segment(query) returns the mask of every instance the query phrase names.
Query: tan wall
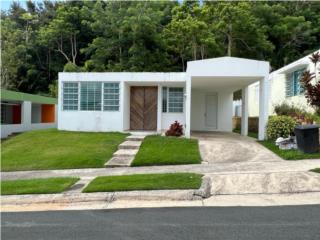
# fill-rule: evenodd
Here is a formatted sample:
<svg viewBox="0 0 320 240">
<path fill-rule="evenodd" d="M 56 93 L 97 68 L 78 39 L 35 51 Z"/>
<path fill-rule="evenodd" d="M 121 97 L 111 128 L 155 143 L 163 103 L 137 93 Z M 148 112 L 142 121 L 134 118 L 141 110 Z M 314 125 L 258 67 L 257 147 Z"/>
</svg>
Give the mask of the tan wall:
<svg viewBox="0 0 320 240">
<path fill-rule="evenodd" d="M 258 132 L 259 120 L 259 118 L 257 117 L 249 117 L 248 120 L 248 131 L 251 132 Z M 241 117 L 233 117 L 233 129 L 241 129 Z"/>
</svg>

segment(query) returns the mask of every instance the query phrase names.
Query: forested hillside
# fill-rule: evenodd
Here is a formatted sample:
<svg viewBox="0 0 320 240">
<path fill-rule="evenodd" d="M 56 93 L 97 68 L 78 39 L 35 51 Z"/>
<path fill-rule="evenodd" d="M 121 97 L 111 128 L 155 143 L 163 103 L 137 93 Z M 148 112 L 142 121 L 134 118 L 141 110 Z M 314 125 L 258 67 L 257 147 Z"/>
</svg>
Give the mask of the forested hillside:
<svg viewBox="0 0 320 240">
<path fill-rule="evenodd" d="M 27 92 L 54 95 L 58 71 L 184 71 L 188 60 L 217 57 L 226 55 L 270 61 L 272 68 L 276 69 L 319 48 L 320 44 L 320 2 L 218 2 L 203 1 L 202 5 L 197 2 L 121 2 L 85 1 L 57 2 L 45 1 L 41 3 L 27 2 L 27 9 L 22 8 L 18 3 L 13 3 L 9 10 L 1 13 L 1 49 L 2 53 L 1 84 L 3 88 Z"/>
</svg>

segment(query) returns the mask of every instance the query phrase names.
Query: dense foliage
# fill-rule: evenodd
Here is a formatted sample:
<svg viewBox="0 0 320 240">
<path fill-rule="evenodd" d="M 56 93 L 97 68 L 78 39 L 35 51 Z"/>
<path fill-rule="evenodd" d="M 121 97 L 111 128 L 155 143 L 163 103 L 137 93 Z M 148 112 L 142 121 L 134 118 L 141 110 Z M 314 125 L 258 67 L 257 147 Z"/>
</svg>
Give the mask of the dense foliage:
<svg viewBox="0 0 320 240">
<path fill-rule="evenodd" d="M 312 124 L 313 122 L 317 122 L 318 118 L 318 116 L 317 114 L 313 114 L 309 112 L 306 111 L 306 110 L 296 106 L 293 104 L 291 104 L 291 105 L 285 102 L 282 103 L 274 106 L 274 110 L 277 115 L 280 116 L 289 116 L 295 119 L 296 123 L 301 124 Z"/>
<path fill-rule="evenodd" d="M 296 126 L 296 122 L 292 117 L 288 116 L 273 116 L 269 118 L 267 125 L 267 135 L 268 139 L 275 139 L 279 137 L 283 137 L 287 138 L 288 136 L 293 134 L 294 128 Z"/>
<path fill-rule="evenodd" d="M 266 60 L 270 61 L 274 70 L 319 48 L 320 36 L 320 3 L 304 1 L 290 2 L 219 2 L 201 1 L 204 3 L 186 1 L 182 3 L 157 1 L 140 2 L 134 1 L 65 1 L 57 2 L 45 1 L 36 3 L 29 1 L 25 10 L 15 1 L 7 12 L 1 12 L 1 49 L 2 53 L 1 80 L 2 87 L 32 93 L 55 93 L 57 74 L 61 71 L 185 71 L 187 61 L 197 59 L 217 57 L 225 55 Z"/>
</svg>

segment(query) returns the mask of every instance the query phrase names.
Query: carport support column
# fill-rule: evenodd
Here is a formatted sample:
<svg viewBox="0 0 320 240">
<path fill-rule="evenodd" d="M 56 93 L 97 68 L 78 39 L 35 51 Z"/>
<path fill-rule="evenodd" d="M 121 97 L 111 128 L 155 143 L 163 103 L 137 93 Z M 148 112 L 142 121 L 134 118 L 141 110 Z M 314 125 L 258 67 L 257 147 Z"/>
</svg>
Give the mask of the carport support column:
<svg viewBox="0 0 320 240">
<path fill-rule="evenodd" d="M 248 134 L 248 86 L 247 86 L 242 89 L 242 104 L 241 125 L 241 135 L 247 136 Z"/>
<path fill-rule="evenodd" d="M 185 135 L 186 138 L 190 138 L 191 126 L 191 76 L 186 75 L 186 82 L 185 99 Z"/>
<path fill-rule="evenodd" d="M 260 140 L 264 140 L 266 136 L 266 127 L 268 119 L 268 103 L 269 83 L 269 79 L 268 81 L 269 76 L 268 75 L 261 79 L 260 81 L 259 88 L 259 128 L 258 139 Z"/>
</svg>

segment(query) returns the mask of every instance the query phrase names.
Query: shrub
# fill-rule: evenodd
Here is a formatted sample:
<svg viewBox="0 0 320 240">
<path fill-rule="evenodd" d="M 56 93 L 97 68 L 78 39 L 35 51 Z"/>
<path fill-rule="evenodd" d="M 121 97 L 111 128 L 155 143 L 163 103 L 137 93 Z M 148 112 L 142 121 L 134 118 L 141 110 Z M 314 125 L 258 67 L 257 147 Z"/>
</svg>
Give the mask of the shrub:
<svg viewBox="0 0 320 240">
<path fill-rule="evenodd" d="M 312 124 L 315 119 L 313 115 L 314 114 L 309 113 L 306 111 L 300 108 L 295 106 L 292 104 L 290 105 L 286 103 L 282 103 L 278 105 L 276 105 L 274 106 L 274 110 L 277 115 L 280 116 L 286 115 L 287 116 L 291 116 L 297 123 L 301 124 L 303 123 Z"/>
<path fill-rule="evenodd" d="M 279 137 L 288 137 L 288 136 L 293 134 L 294 128 L 296 126 L 296 122 L 292 117 L 288 116 L 272 116 L 271 118 L 270 116 L 267 126 L 267 137 L 270 139 L 275 139 Z"/>
<path fill-rule="evenodd" d="M 320 125 L 320 114 L 318 115 L 319 114 L 314 114 L 313 116 L 314 122 L 317 122 L 315 123 Z"/>
<path fill-rule="evenodd" d="M 290 104 L 284 102 L 284 103 L 279 104 L 274 106 L 274 110 L 275 112 L 278 116 L 285 115 L 291 116 L 296 115 L 296 114 L 301 112 L 301 110 L 297 107 L 296 107 L 292 104 L 293 105 L 288 105 Z"/>
<path fill-rule="evenodd" d="M 165 134 L 167 135 L 165 136 L 179 136 L 183 135 L 183 126 L 177 121 L 176 121 L 170 126 L 169 130 L 167 130 Z"/>
</svg>

